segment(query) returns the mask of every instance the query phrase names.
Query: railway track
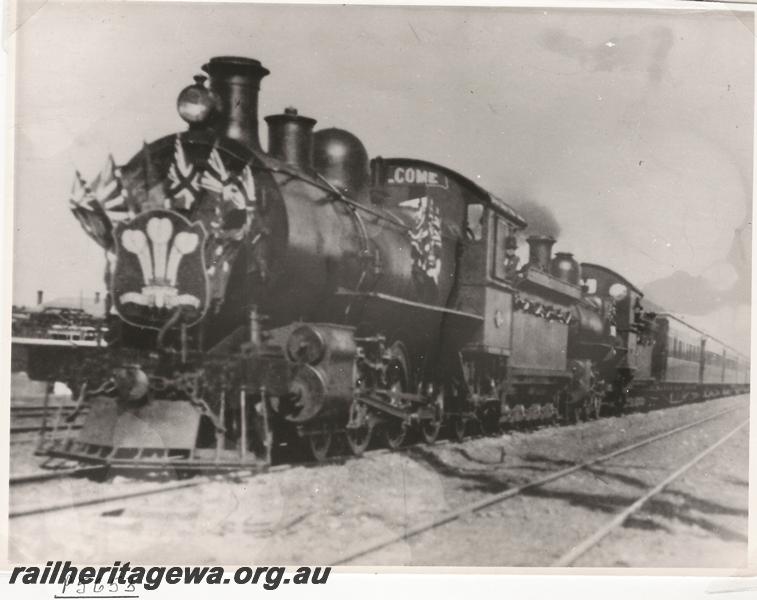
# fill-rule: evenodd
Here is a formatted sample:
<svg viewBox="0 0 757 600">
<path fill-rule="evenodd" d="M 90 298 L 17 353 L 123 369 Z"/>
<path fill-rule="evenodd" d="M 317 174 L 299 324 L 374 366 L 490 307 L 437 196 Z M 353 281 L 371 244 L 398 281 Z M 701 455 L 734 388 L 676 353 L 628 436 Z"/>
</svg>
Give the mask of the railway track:
<svg viewBox="0 0 757 600">
<path fill-rule="evenodd" d="M 14 486 L 35 483 L 67 477 L 74 477 L 84 475 L 93 475 L 107 470 L 107 468 L 102 466 L 97 465 L 95 466 L 84 466 L 68 468 L 62 468 L 46 471 L 40 471 L 12 476 L 9 479 L 9 485 Z"/>
<path fill-rule="evenodd" d="M 605 454 L 600 455 L 563 469 L 558 470 L 529 482 L 463 505 L 434 518 L 419 523 L 406 529 L 402 533 L 389 535 L 367 543 L 329 562 L 329 564 L 344 565 L 398 543 L 406 541 L 421 534 L 444 526 L 465 516 L 524 494 L 524 493 L 564 478 L 572 474 L 602 463 L 712 421 L 741 409 L 740 407 L 734 407 L 655 435 Z M 654 495 L 659 492 L 656 486 L 649 496 L 646 494 L 630 507 L 630 511 L 621 519 L 620 524 Z M 602 529 L 601 539 L 619 525 L 614 522 L 622 516 L 620 515 Z M 696 457 L 681 473 L 675 472 L 676 478 L 704 458 L 707 454 Z M 598 541 L 593 536 L 582 542 L 589 548 Z M 747 424 L 748 419 L 728 435 L 728 439 Z M 574 560 L 578 558 L 565 555 L 562 560 Z M 670 483 L 667 479 L 660 490 Z M 719 440 L 718 447 L 727 440 Z M 716 449 L 712 447 L 708 453 Z"/>
<path fill-rule="evenodd" d="M 46 407 L 42 404 L 35 404 L 31 405 L 17 405 L 11 406 L 11 416 L 14 417 L 40 416 L 44 413 L 53 414 L 59 410 L 64 414 L 69 414 L 75 410 L 76 406 L 73 404 L 61 406 L 53 405 Z M 89 408 L 85 406 L 81 408 L 82 413 L 88 412 Z"/>
<path fill-rule="evenodd" d="M 11 435 L 27 434 L 28 433 L 52 432 L 56 430 L 54 426 L 47 425 L 43 429 L 42 425 L 27 425 L 25 426 L 21 426 L 11 427 L 10 431 Z M 59 429 L 76 431 L 82 429 L 82 424 L 75 424 L 70 426 L 66 425 L 56 428 Z"/>
<path fill-rule="evenodd" d="M 620 527 L 631 517 L 642 509 L 647 502 L 660 493 L 667 487 L 685 474 L 713 452 L 719 448 L 750 423 L 748 418 L 706 449 L 698 454 L 629 505 L 591 534 L 567 551 L 551 564 L 552 567 L 567 567 L 572 565 L 582 556 L 587 553 L 615 530 Z"/>
<path fill-rule="evenodd" d="M 127 493 L 105 494 L 100 496 L 87 498 L 71 502 L 54 503 L 16 509 L 9 511 L 9 519 L 30 516 L 79 508 L 151 495 L 200 486 L 215 481 L 219 481 L 219 477 L 208 477 L 201 480 L 195 479 L 187 481 L 180 481 L 140 488 Z M 240 475 L 249 477 L 253 474 L 247 472 Z"/>
<path fill-rule="evenodd" d="M 732 408 L 714 414 L 603 455 L 556 472 L 536 480 L 484 499 L 461 507 L 438 518 L 415 526 L 407 530 L 401 535 L 390 536 L 369 544 L 330 564 L 346 564 L 360 557 L 455 520 L 466 514 L 503 501 L 520 494 L 529 489 L 540 486 L 586 468 L 703 424 L 740 409 Z M 191 479 L 155 484 L 139 484 L 128 492 L 106 493 L 94 497 L 11 508 L 9 518 L 13 519 L 48 513 L 77 509 L 129 500 L 135 498 L 187 489 L 225 480 L 239 481 L 264 473 L 271 473 L 300 466 L 313 467 L 329 464 L 342 464 L 350 460 L 360 460 L 350 456 L 341 456 L 322 462 L 298 462 L 197 477 Z M 49 477 L 42 473 L 11 478 L 11 485 L 16 486 L 70 476 L 62 471 L 50 473 Z M 388 453 L 388 449 L 381 448 L 365 452 L 364 457 Z M 86 467 L 69 470 L 71 476 L 86 474 Z M 445 440 L 436 444 L 441 445 L 449 442 Z M 413 451 L 411 447 L 402 451 Z"/>
<path fill-rule="evenodd" d="M 60 511 L 167 492 L 199 486 L 223 480 L 238 481 L 265 473 L 273 473 L 297 467 L 319 467 L 327 465 L 337 465 L 362 458 L 348 455 L 341 455 L 328 458 L 324 461 L 291 462 L 273 466 L 264 466 L 195 477 L 191 480 L 177 481 L 151 485 L 130 492 L 118 494 L 104 494 L 95 498 L 88 498 L 81 501 L 54 503 L 14 509 L 9 512 L 9 518 L 13 518 Z M 98 474 L 109 471 L 110 467 L 99 465 L 49 471 L 42 471 L 10 477 L 9 482 L 12 487 L 69 477 Z M 366 451 L 361 457 L 377 456 L 391 452 L 404 453 L 412 451 L 412 446 L 395 451 L 383 448 Z M 442 446 L 450 443 L 450 440 L 440 440 L 434 445 Z"/>
</svg>

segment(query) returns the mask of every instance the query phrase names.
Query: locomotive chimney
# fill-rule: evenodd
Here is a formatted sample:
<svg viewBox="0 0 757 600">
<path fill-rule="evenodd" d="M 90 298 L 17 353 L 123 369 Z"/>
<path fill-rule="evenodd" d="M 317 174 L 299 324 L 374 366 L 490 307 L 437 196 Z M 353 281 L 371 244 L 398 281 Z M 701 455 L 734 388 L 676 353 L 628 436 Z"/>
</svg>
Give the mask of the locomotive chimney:
<svg viewBox="0 0 757 600">
<path fill-rule="evenodd" d="M 299 115 L 296 108 L 288 107 L 283 114 L 272 115 L 265 117 L 269 130 L 269 154 L 293 166 L 307 170 L 313 170 L 313 128 L 317 120 Z"/>
<path fill-rule="evenodd" d="M 257 60 L 239 57 L 214 57 L 202 68 L 210 77 L 210 89 L 221 99 L 222 121 L 219 125 L 219 133 L 261 151 L 259 137 L 257 111 L 258 107 L 258 94 L 261 80 L 270 72 Z"/>
<path fill-rule="evenodd" d="M 526 239 L 530 247 L 529 262 L 530 266 L 546 272 L 550 272 L 551 253 L 552 247 L 555 243 L 555 239 L 549 236 L 531 236 Z"/>
<path fill-rule="evenodd" d="M 37 293 L 37 305 L 41 305 L 43 302 L 44 295 L 43 290 L 38 290 Z"/>
</svg>

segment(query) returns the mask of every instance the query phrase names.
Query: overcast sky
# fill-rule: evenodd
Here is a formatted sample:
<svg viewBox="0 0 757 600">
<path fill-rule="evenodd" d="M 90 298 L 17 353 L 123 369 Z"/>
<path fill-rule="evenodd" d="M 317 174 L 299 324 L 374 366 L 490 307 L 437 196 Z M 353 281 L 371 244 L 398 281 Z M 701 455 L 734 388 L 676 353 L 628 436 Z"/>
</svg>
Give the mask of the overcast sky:
<svg viewBox="0 0 757 600">
<path fill-rule="evenodd" d="M 354 131 L 364 142 L 370 155 L 418 157 L 448 165 L 513 203 L 530 200 L 549 207 L 562 228 L 556 249 L 574 252 L 580 260 L 604 263 L 642 287 L 678 273 L 723 292 L 714 304 L 691 299 L 704 324 L 743 348 L 748 337 L 748 307 L 743 278 L 749 267 L 751 227 L 734 232 L 751 220 L 754 44 L 753 19 L 724 12 L 664 11 L 191 5 L 56 4 L 48 2 L 18 29 L 16 142 L 14 303 L 33 303 L 36 289 L 44 289 L 47 297 L 89 295 L 102 288 L 102 254 L 69 213 L 67 200 L 76 167 L 92 179 L 112 151 L 118 164 L 126 162 L 143 143 L 184 128 L 175 111 L 175 97 L 209 56 L 233 54 L 258 58 L 272 73 L 262 82 L 260 117 L 292 105 L 318 121 L 317 127 L 339 126 Z"/>
</svg>

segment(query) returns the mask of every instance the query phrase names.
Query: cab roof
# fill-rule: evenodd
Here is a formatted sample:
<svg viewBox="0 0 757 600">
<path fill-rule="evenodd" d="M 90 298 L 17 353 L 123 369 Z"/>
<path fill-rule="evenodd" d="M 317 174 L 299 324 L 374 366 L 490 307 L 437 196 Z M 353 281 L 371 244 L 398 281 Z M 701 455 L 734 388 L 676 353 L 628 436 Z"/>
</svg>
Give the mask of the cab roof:
<svg viewBox="0 0 757 600">
<path fill-rule="evenodd" d="M 455 171 L 449 168 L 432 162 L 419 159 L 398 157 L 376 157 L 385 162 L 400 163 L 410 166 L 423 167 L 427 167 L 441 172 L 451 179 L 455 180 L 462 186 L 469 189 L 482 203 L 488 205 L 496 211 L 502 214 L 521 227 L 527 227 L 527 221 L 511 206 L 502 199 L 489 192 L 470 179 Z"/>
<path fill-rule="evenodd" d="M 616 280 L 643 298 L 644 294 L 639 289 L 624 277 L 611 269 L 605 266 L 594 263 L 582 262 L 581 265 L 582 271 L 587 268 L 590 270 L 598 271 Z"/>
</svg>

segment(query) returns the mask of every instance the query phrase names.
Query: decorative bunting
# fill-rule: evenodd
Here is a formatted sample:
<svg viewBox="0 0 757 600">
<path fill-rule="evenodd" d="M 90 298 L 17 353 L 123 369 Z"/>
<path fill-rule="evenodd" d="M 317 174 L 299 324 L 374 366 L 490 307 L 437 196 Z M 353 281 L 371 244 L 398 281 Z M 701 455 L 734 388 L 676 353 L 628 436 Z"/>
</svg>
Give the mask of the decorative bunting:
<svg viewBox="0 0 757 600">
<path fill-rule="evenodd" d="M 432 199 L 426 196 L 405 201 L 399 203 L 400 207 L 410 210 L 412 222 L 410 233 L 411 251 L 413 262 L 413 271 L 431 280 L 434 284 L 438 286 L 441 269 L 441 258 L 442 244 L 440 211 Z"/>
<path fill-rule="evenodd" d="M 529 300 L 520 296 L 515 296 L 513 302 L 514 310 L 524 312 L 549 321 L 556 321 L 565 324 L 570 324 L 572 317 L 570 309 L 563 310 L 552 306 Z"/>
</svg>

